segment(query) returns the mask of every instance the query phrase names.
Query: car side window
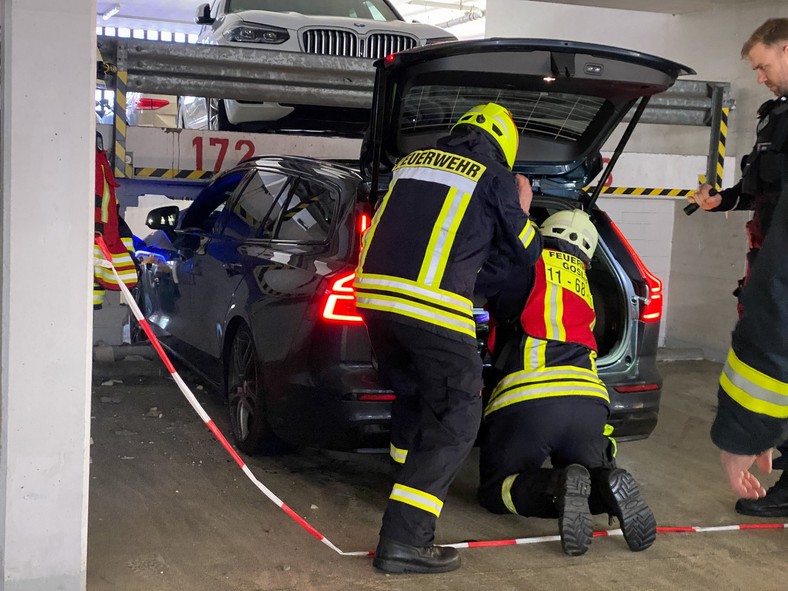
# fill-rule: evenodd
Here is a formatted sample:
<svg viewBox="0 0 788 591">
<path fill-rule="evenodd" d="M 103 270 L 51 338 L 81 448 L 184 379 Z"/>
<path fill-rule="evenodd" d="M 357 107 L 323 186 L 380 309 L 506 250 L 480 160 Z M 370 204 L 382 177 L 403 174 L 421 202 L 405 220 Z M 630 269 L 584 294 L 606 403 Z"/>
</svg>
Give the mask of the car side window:
<svg viewBox="0 0 788 591">
<path fill-rule="evenodd" d="M 322 242 L 328 239 L 339 201 L 339 192 L 335 187 L 302 177 L 297 182 L 278 223 L 278 227 L 275 233 L 275 239 L 281 240 L 305 242 Z"/>
<path fill-rule="evenodd" d="M 180 225 L 180 229 L 194 229 L 212 232 L 216 230 L 219 217 L 227 202 L 233 195 L 241 182 L 247 174 L 249 170 L 241 170 L 227 173 L 217 178 L 199 194 L 193 203 L 186 211 Z"/>
<path fill-rule="evenodd" d="M 227 212 L 223 233 L 228 236 L 238 239 L 270 237 L 270 232 L 267 237 L 265 229 L 268 220 L 271 216 L 275 218 L 278 214 L 278 210 L 275 206 L 279 201 L 286 199 L 287 191 L 288 177 L 278 172 L 263 170 L 256 170 L 251 176 L 237 199 Z"/>
</svg>

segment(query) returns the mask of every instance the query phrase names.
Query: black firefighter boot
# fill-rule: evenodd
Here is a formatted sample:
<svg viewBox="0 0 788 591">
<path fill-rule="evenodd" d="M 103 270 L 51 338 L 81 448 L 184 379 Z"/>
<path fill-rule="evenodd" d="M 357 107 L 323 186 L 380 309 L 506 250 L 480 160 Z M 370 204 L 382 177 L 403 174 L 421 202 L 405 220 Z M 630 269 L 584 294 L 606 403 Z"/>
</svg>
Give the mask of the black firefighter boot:
<svg viewBox="0 0 788 591">
<path fill-rule="evenodd" d="M 583 554 L 587 551 L 593 536 L 593 525 L 588 503 L 591 486 L 589 474 L 585 467 L 577 464 L 572 464 L 559 471 L 559 475 L 555 505 L 558 515 L 559 530 L 562 548 L 565 554 L 572 556 L 578 556 Z"/>
<path fill-rule="evenodd" d="M 759 499 L 739 499 L 735 506 L 735 511 L 739 514 L 758 517 L 788 517 L 788 471 L 783 470 L 779 480 L 769 489 L 764 497 Z"/>
<path fill-rule="evenodd" d="M 656 539 L 656 520 L 651 510 L 642 498 L 637 483 L 630 473 L 622 469 L 599 469 L 592 470 L 591 477 L 591 485 L 592 489 L 590 501 L 591 512 L 595 514 L 606 513 L 617 518 L 625 540 L 630 550 L 638 552 L 649 548 Z"/>
<path fill-rule="evenodd" d="M 378 545 L 373 562 L 374 567 L 388 573 L 439 573 L 452 571 L 460 567 L 461 561 L 458 550 L 450 547 L 432 546 L 421 547 L 408 545 L 389 538 L 381 537 Z"/>
</svg>

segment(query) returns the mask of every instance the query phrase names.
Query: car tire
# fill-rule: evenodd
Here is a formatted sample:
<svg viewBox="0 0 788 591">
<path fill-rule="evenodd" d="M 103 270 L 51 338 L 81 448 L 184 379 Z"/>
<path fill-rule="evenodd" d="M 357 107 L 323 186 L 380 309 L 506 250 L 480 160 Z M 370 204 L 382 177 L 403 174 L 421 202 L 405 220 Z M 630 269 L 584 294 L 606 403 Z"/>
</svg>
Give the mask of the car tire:
<svg viewBox="0 0 788 591">
<path fill-rule="evenodd" d="M 150 340 L 129 306 L 129 336 L 130 344 L 139 344 L 146 343 Z M 140 277 L 140 281 L 131 291 L 136 303 L 144 317 L 146 317 L 148 307 L 145 302 L 145 296 L 141 285 L 142 277 Z"/>
<path fill-rule="evenodd" d="M 263 376 L 251 332 L 246 325 L 241 325 L 234 334 L 227 358 L 225 386 L 232 432 L 238 449 L 250 456 L 255 454 L 270 455 L 279 455 L 292 450 L 292 446 L 281 440 L 273 431 L 266 417 Z"/>
<path fill-rule="evenodd" d="M 216 131 L 240 131 L 240 125 L 233 124 L 229 121 L 223 99 L 206 99 L 207 112 L 208 116 L 208 129 Z"/>
<path fill-rule="evenodd" d="M 180 129 L 186 129 L 186 126 L 184 112 L 184 108 L 182 102 L 182 98 L 178 97 L 177 105 L 176 120 L 176 127 Z"/>
</svg>

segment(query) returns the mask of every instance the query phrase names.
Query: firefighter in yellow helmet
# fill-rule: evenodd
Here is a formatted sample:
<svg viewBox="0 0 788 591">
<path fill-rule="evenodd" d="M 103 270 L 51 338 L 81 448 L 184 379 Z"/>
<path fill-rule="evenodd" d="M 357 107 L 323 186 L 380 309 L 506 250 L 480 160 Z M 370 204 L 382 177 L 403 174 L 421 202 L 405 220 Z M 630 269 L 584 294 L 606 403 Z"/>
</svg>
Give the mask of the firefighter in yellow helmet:
<svg viewBox="0 0 788 591">
<path fill-rule="evenodd" d="M 592 514 L 607 513 L 618 518 L 629 549 L 639 551 L 648 548 L 656 538 L 656 522 L 631 474 L 615 465 L 615 444 L 611 427 L 606 424 L 609 413 L 608 391 L 596 372 L 597 347 L 593 332 L 596 316 L 586 271 L 598 242 L 598 233 L 587 213 L 580 210 L 564 210 L 547 217 L 541 228 L 545 248 L 534 270 L 514 268 L 502 291 L 489 297 L 489 309 L 497 322 L 492 347 L 494 369 L 502 374 L 485 407 L 480 439 L 480 504 L 494 513 L 557 519 L 563 551 L 571 556 L 585 554 L 592 539 Z M 549 468 L 542 467 L 547 458 L 552 462 Z M 500 330 L 513 324 L 516 329 Z"/>
<path fill-rule="evenodd" d="M 391 456 L 401 465 L 385 512 L 374 566 L 386 572 L 446 572 L 460 567 L 458 550 L 434 546 L 434 529 L 449 486 L 474 443 L 481 417 L 482 362 L 477 349 L 472 299 L 477 275 L 493 248 L 498 255 L 528 267 L 540 257 L 541 235 L 528 215 L 532 194 L 528 180 L 511 172 L 518 151 L 519 133 L 510 113 L 500 105 L 490 103 L 471 108 L 433 148 L 418 150 L 402 158 L 394 167 L 392 181 L 365 236 L 355 283 L 358 310 L 365 319 L 383 383 L 398 395 L 392 407 Z"/>
</svg>

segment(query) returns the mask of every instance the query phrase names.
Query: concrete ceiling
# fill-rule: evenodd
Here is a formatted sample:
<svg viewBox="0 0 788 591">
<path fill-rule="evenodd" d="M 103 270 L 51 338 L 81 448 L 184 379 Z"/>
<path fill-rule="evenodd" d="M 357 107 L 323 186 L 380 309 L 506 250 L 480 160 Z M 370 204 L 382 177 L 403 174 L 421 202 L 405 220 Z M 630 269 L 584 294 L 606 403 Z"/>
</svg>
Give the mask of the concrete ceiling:
<svg viewBox="0 0 788 591">
<path fill-rule="evenodd" d="M 709 10 L 720 6 L 746 3 L 746 0 L 533 0 L 539 1 L 591 7 L 625 9 L 640 11 L 674 14 L 684 14 L 698 11 Z"/>
</svg>

